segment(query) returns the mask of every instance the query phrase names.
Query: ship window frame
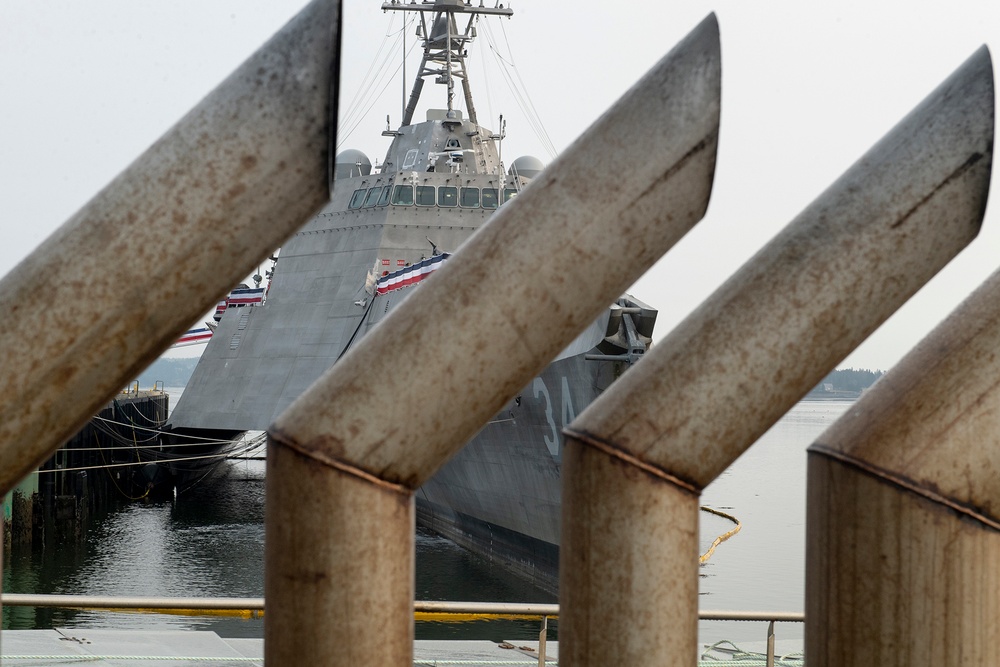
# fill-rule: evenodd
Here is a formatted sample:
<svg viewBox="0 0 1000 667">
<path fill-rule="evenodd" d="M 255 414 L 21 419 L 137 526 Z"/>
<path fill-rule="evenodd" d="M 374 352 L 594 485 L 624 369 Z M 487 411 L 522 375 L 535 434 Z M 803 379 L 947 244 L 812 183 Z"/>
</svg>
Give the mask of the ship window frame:
<svg viewBox="0 0 1000 667">
<path fill-rule="evenodd" d="M 413 186 L 408 184 L 401 184 L 393 187 L 392 204 L 396 206 L 410 206 L 414 205 L 414 199 Z M 405 198 L 400 195 L 403 193 L 409 193 L 408 201 L 404 201 Z"/>
<path fill-rule="evenodd" d="M 480 188 L 476 187 L 463 187 L 460 189 L 459 200 L 460 206 L 463 208 L 480 208 Z M 468 203 L 467 194 L 473 192 L 475 194 L 475 199 L 474 203 Z"/>
<path fill-rule="evenodd" d="M 402 164 L 402 169 L 408 169 L 414 166 L 417 160 L 418 154 L 418 149 L 411 149 L 407 151 Z"/>
<path fill-rule="evenodd" d="M 499 205 L 499 198 L 500 194 L 497 188 L 482 188 L 482 207 L 486 209 L 496 209 Z M 487 204 L 487 193 L 489 193 L 492 198 L 491 206 Z"/>
<path fill-rule="evenodd" d="M 519 190 L 515 188 L 504 188 L 503 195 L 503 202 L 501 203 L 506 203 L 515 197 L 516 197 L 519 192 Z"/>
<path fill-rule="evenodd" d="M 455 186 L 439 186 L 438 191 L 438 206 L 451 208 L 452 207 L 458 207 L 458 188 Z"/>
<path fill-rule="evenodd" d="M 377 187 L 370 188 L 362 206 L 364 208 L 373 208 L 377 203 L 378 199 L 381 195 L 382 190 L 382 186 L 375 186 Z"/>
<path fill-rule="evenodd" d="M 436 187 L 428 185 L 417 185 L 415 191 L 414 202 L 416 206 L 427 207 L 435 205 L 436 197 Z"/>
<path fill-rule="evenodd" d="M 393 190 L 393 185 L 385 185 L 382 194 L 377 201 L 376 206 L 381 207 L 386 206 Z"/>
<path fill-rule="evenodd" d="M 360 209 L 364 201 L 365 196 L 367 192 L 367 188 L 361 188 L 354 191 L 348 207 L 351 210 Z"/>
</svg>

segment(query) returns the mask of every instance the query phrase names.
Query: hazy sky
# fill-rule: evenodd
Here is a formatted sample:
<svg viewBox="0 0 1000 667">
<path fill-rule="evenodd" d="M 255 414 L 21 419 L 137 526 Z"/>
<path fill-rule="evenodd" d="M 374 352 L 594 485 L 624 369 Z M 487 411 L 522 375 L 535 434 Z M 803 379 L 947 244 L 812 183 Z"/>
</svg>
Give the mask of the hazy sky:
<svg viewBox="0 0 1000 667">
<path fill-rule="evenodd" d="M 658 337 L 669 331 L 981 45 L 1000 46 L 1000 4 L 994 0 L 943 2 L 864 2 L 808 3 L 800 0 L 622 3 L 587 0 L 514 0 L 514 17 L 488 30 L 500 55 L 511 61 L 528 97 L 512 94 L 496 66 L 484 28 L 472 50 L 473 88 L 481 124 L 495 129 L 501 112 L 507 119 L 506 162 L 523 153 L 552 160 L 517 100 L 529 100 L 556 150 L 562 150 L 711 10 L 719 17 L 723 53 L 723 113 L 716 179 L 708 216 L 630 291 L 659 309 Z M 232 0 L 149 2 L 134 0 L 5 0 L 0 9 L 0 226 L 4 253 L 0 274 L 4 274 L 126 166 L 304 5 L 300 0 Z M 1000 216 L 992 202 L 980 238 L 842 365 L 887 369 L 999 266 Z M 381 46 L 393 43 L 401 18 L 381 12 L 379 0 L 345 0 L 341 108 L 346 114 L 360 89 L 385 91 L 366 100 L 367 118 L 343 140 L 342 148 L 358 148 L 381 162 L 389 141 L 380 135 L 387 115 L 399 123 L 402 83 L 398 77 L 361 87 Z M 643 160 L 643 136 L 622 129 L 622 149 Z M 427 84 L 421 101 L 442 107 L 441 87 Z M 142 271 L 125 259 L 108 271 Z M 407 65 L 412 75 L 420 54 L 414 50 Z M 390 68 L 398 66 L 401 44 L 394 50 Z"/>
</svg>

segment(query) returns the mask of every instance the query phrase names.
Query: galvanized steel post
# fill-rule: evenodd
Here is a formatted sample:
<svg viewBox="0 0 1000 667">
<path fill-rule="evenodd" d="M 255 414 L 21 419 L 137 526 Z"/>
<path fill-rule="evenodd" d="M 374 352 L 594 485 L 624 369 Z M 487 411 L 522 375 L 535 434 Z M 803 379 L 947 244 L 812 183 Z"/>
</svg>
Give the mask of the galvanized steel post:
<svg viewBox="0 0 1000 667">
<path fill-rule="evenodd" d="M 993 84 L 988 52 L 981 49 L 630 371 L 568 427 L 563 466 L 563 516 L 560 570 L 560 661 L 567 665 L 688 665 L 696 658 L 698 494 L 803 395 L 977 234 L 985 207 L 992 160 L 993 126 Z"/>
<path fill-rule="evenodd" d="M 810 666 L 996 665 L 1000 633 L 1000 410 L 1000 358 L 1000 272 L 996 273 L 809 447 L 806 602 L 807 662 Z"/>
<path fill-rule="evenodd" d="M 5 493 L 42 461 L 224 294 L 328 200 L 329 105 L 339 25 L 337 0 L 315 0 L 149 149 L 0 282 L 0 351 L 0 462 L 0 494 Z"/>
<path fill-rule="evenodd" d="M 701 218 L 707 206 L 715 165 L 721 84 L 717 23 L 711 15 L 518 196 L 499 210 L 464 246 L 287 410 L 271 428 L 268 453 L 266 539 L 266 659 L 269 664 L 369 664 L 409 666 L 412 662 L 413 536 L 413 491 L 455 452 L 615 298 Z M 638 161 L 619 149 L 622 126 L 643 137 L 649 159 Z M 615 188 L 596 187 L 614 174 Z"/>
</svg>

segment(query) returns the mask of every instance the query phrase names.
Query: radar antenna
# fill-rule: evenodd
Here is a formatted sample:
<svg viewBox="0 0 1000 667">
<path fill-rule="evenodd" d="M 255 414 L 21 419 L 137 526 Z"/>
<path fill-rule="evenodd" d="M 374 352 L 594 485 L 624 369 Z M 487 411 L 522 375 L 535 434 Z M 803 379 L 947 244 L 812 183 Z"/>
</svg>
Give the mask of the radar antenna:
<svg viewBox="0 0 1000 667">
<path fill-rule="evenodd" d="M 433 3 L 405 4 L 400 0 L 382 3 L 382 10 L 422 12 L 416 34 L 424 40 L 423 58 L 409 100 L 405 108 L 401 126 L 410 126 L 424 82 L 424 77 L 434 75 L 435 82 L 445 84 L 448 90 L 447 103 L 448 116 L 452 118 L 455 78 L 461 79 L 470 122 L 478 123 L 472 98 L 465 62 L 467 54 L 466 45 L 476 37 L 474 23 L 480 14 L 511 16 L 514 11 L 502 5 L 492 8 L 482 6 L 474 7 L 459 0 L 437 0 Z M 457 14 L 469 14 L 469 21 L 463 33 L 458 31 L 456 18 Z M 429 28 L 425 15 L 430 12 L 434 13 L 433 20 Z"/>
</svg>

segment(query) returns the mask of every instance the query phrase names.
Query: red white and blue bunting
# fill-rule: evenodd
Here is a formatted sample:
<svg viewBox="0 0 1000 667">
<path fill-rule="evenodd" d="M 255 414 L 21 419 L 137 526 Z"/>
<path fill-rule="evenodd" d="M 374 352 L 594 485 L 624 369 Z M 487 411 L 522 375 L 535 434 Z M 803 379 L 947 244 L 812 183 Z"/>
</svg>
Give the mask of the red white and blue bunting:
<svg viewBox="0 0 1000 667">
<path fill-rule="evenodd" d="M 203 343 L 207 342 L 212 336 L 212 330 L 206 327 L 190 329 L 177 340 L 171 347 L 176 348 Z"/>
<path fill-rule="evenodd" d="M 216 322 L 220 321 L 224 312 L 229 308 L 235 308 L 247 306 L 255 306 L 262 305 L 266 288 L 253 288 L 241 287 L 233 290 L 228 297 L 217 304 L 213 318 Z"/>
<path fill-rule="evenodd" d="M 415 264 L 384 275 L 378 279 L 376 287 L 376 295 L 381 295 L 419 283 L 443 264 L 450 255 L 449 253 L 444 253 L 422 260 Z"/>
</svg>

